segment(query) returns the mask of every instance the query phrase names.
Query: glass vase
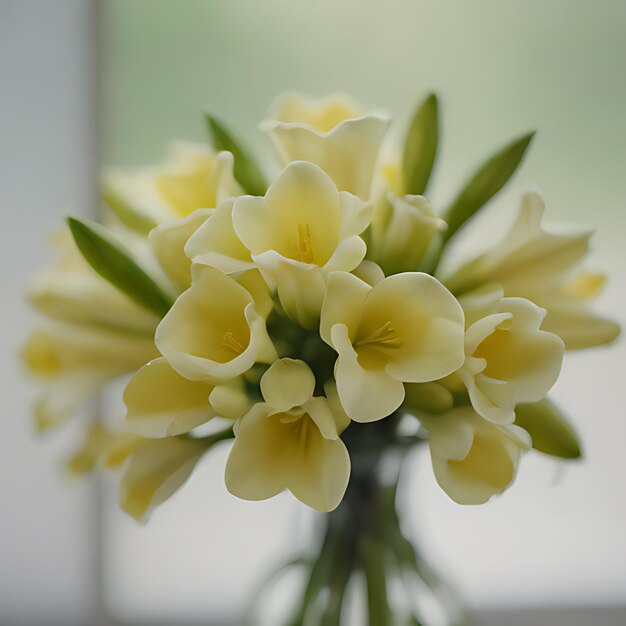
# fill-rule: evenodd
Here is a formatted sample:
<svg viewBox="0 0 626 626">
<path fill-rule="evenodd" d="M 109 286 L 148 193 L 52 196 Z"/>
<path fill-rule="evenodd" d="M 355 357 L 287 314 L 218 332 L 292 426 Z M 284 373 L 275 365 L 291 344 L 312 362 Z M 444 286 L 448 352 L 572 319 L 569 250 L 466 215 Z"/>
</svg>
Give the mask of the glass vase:
<svg viewBox="0 0 626 626">
<path fill-rule="evenodd" d="M 398 486 L 408 449 L 407 442 L 397 437 L 397 420 L 388 419 L 370 424 L 353 424 L 342 436 L 350 452 L 352 463 L 351 479 L 343 500 L 337 509 L 329 513 L 317 515 L 313 528 L 315 538 L 311 550 L 294 558 L 271 576 L 251 604 L 244 623 L 265 626 L 383 626 L 449 626 L 467 623 L 456 597 L 421 556 L 418 547 L 411 542 L 403 530 L 402 516 L 403 508 L 398 495 Z M 410 438 L 410 443 L 416 446 L 416 438 Z"/>
</svg>

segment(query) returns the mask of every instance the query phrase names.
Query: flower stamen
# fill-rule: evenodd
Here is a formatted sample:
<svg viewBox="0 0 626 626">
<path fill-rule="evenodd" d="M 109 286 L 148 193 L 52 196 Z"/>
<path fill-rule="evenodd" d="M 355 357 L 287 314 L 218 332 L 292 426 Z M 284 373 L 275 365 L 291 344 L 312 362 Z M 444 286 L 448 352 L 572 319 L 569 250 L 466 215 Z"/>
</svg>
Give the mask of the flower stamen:
<svg viewBox="0 0 626 626">
<path fill-rule="evenodd" d="M 298 223 L 297 230 L 297 235 L 296 254 L 299 260 L 304 263 L 314 263 L 314 258 L 312 246 L 312 241 L 310 225 L 307 223 L 303 225 Z"/>
<path fill-rule="evenodd" d="M 361 347 L 367 345 L 375 345 L 379 347 L 396 348 L 402 347 L 402 341 L 396 330 L 391 326 L 391 322 L 388 321 L 379 328 L 363 338 L 358 340 L 354 344 L 355 347 Z"/>
<path fill-rule="evenodd" d="M 233 332 L 227 331 L 224 335 L 221 345 L 226 348 L 231 350 L 237 354 L 241 354 L 244 350 L 243 345 L 234 337 Z"/>
</svg>

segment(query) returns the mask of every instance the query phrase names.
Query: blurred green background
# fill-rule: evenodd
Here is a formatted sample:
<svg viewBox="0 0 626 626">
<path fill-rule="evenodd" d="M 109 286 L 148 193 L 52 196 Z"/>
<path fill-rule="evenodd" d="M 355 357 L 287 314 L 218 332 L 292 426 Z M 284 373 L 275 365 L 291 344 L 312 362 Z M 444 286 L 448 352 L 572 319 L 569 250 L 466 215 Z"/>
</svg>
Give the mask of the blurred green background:
<svg viewBox="0 0 626 626">
<path fill-rule="evenodd" d="M 399 132 L 417 101 L 431 89 L 441 95 L 443 114 L 443 146 L 434 184 L 435 200 L 446 201 L 478 161 L 513 136 L 532 128 L 539 130 L 528 160 L 516 182 L 521 189 L 535 183 L 546 193 L 550 216 L 595 220 L 598 212 L 620 216 L 626 185 L 623 174 L 626 149 L 626 110 L 625 47 L 626 4 L 620 0 L 473 1 L 359 0 L 296 2 L 287 0 L 235 1 L 108 0 L 102 4 L 101 110 L 104 163 L 118 165 L 135 165 L 160 159 L 166 143 L 174 138 L 203 140 L 206 136 L 201 113 L 208 109 L 235 125 L 258 149 L 270 149 L 256 127 L 274 96 L 287 89 L 319 96 L 335 90 L 349 91 L 366 105 L 387 108 L 399 119 L 395 132 Z"/>
<path fill-rule="evenodd" d="M 538 131 L 525 162 L 509 186 L 470 227 L 459 248 L 466 253 L 503 235 L 524 190 L 538 187 L 546 197 L 548 221 L 571 222 L 597 228 L 590 267 L 611 273 L 611 282 L 598 307 L 623 322 L 626 299 L 624 236 L 626 232 L 626 1 L 540 0 L 517 1 L 487 0 L 320 0 L 310 2 L 287 0 L 239 1 L 109 0 L 100 4 L 100 124 L 102 164 L 113 166 L 136 166 L 159 161 L 171 139 L 207 140 L 202 113 L 208 109 L 236 128 L 259 155 L 271 154 L 270 144 L 256 128 L 274 97 L 285 89 L 318 96 L 337 90 L 349 92 L 369 107 L 389 109 L 398 119 L 391 132 L 399 138 L 414 107 L 430 90 L 440 94 L 444 140 L 429 196 L 435 208 L 443 208 L 474 168 L 503 144 L 532 128 Z M 569 356 L 555 394 L 577 425 L 586 449 L 585 463 L 558 468 L 548 460 L 531 455 L 523 463 L 517 485 L 501 499 L 479 508 L 457 508 L 436 488 L 427 456 L 416 459 L 411 519 L 433 559 L 461 591 L 470 606 L 625 603 L 626 587 L 622 445 L 626 433 L 619 398 L 626 361 L 623 340 L 617 347 Z M 287 550 L 295 538 L 281 534 L 290 523 L 284 498 L 263 508 L 223 497 L 221 460 L 202 467 L 178 499 L 145 528 L 137 528 L 113 512 L 107 547 L 109 604 L 121 615 L 177 614 L 179 606 L 201 616 L 208 605 L 230 611 L 246 594 L 245 585 L 277 546 Z M 166 538 L 191 526 L 201 531 L 171 546 Z M 210 537 L 214 528 L 228 529 L 221 538 Z M 150 571 L 141 564 L 150 553 Z"/>
</svg>

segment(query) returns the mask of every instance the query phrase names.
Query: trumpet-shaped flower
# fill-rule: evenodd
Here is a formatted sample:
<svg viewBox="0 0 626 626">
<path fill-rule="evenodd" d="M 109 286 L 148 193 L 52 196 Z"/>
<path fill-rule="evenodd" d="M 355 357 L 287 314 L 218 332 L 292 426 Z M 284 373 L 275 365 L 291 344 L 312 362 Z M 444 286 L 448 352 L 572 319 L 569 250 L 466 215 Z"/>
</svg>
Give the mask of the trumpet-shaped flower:
<svg viewBox="0 0 626 626">
<path fill-rule="evenodd" d="M 344 420 L 334 415 L 325 397 L 313 397 L 315 382 L 314 374 L 302 360 L 282 359 L 271 365 L 261 380 L 261 389 L 265 402 L 257 404 L 237 422 L 235 430 L 236 438 L 226 466 L 226 486 L 232 494 L 245 499 L 258 500 L 270 498 L 287 489 L 297 498 L 309 506 L 321 511 L 332 511 L 340 502 L 346 489 L 350 473 L 350 461 L 347 449 L 339 437 L 339 429 Z"/>
<path fill-rule="evenodd" d="M 379 114 L 361 115 L 358 105 L 339 93 L 317 101 L 292 94 L 286 94 L 277 100 L 272 111 L 272 119 L 261 125 L 268 133 L 284 165 L 297 160 L 309 161 L 318 165 L 331 176 L 340 190 L 347 191 L 365 199 L 370 197 L 373 175 L 380 146 L 390 120 L 387 116 Z"/>
<path fill-rule="evenodd" d="M 405 396 L 404 382 L 424 382 L 436 380 L 451 373 L 462 365 L 464 316 L 460 305 L 451 293 L 433 277 L 423 273 L 405 273 L 387 277 L 372 287 L 355 276 L 344 272 L 331 274 L 321 316 L 320 332 L 322 339 L 338 352 L 335 368 L 335 375 L 339 397 L 346 412 L 352 420 L 363 422 L 373 421 L 386 417 L 400 406 Z"/>
<path fill-rule="evenodd" d="M 207 449 L 206 444 L 201 440 L 167 437 L 162 439 L 150 439 L 141 441 L 131 454 L 120 481 L 119 504 L 124 511 L 139 521 L 146 521 L 155 508 L 174 494 L 185 482 Z"/>
<path fill-rule="evenodd" d="M 185 247 L 185 254 L 194 263 L 214 267 L 227 274 L 231 274 L 253 269 L 255 265 L 249 251 L 240 240 L 233 226 L 233 199 L 227 199 L 221 203 L 209 219 L 204 222 L 190 238 Z"/>
<path fill-rule="evenodd" d="M 180 375 L 190 380 L 215 383 L 232 379 L 245 372 L 256 362 L 270 363 L 276 359 L 276 353 L 266 329 L 265 320 L 258 311 L 252 295 L 232 278 L 212 268 L 199 267 L 195 273 L 191 287 L 180 296 L 158 326 L 154 340 L 163 355 Z"/>
<path fill-rule="evenodd" d="M 84 439 L 78 448 L 67 461 L 67 468 L 71 474 L 82 475 L 100 467 L 107 468 L 116 468 L 123 464 L 128 457 L 140 442 L 141 438 L 130 432 L 123 430 L 110 428 L 98 422 L 91 422 L 85 429 Z"/>
<path fill-rule="evenodd" d="M 188 288 L 191 283 L 191 261 L 185 253 L 185 247 L 190 237 L 214 214 L 214 209 L 198 209 L 186 217 L 162 223 L 150 231 L 149 238 L 152 251 L 158 263 L 180 292 Z"/>
<path fill-rule="evenodd" d="M 467 388 L 473 408 L 484 418 L 498 424 L 514 423 L 515 415 L 514 408 L 519 403 L 540 401 L 556 381 L 560 372 L 564 349 L 562 340 L 554 334 L 540 329 L 546 311 L 524 298 L 501 298 L 486 311 L 486 315 L 470 325 L 465 334 L 466 361 L 457 374 Z"/>
<path fill-rule="evenodd" d="M 422 416 L 420 419 L 429 432 L 429 442 L 433 469 L 438 485 L 458 504 L 482 504 L 511 485 L 515 478 L 521 453 L 529 449 L 531 442 L 527 432 L 516 426 L 496 426 L 483 419 L 469 407 L 458 407 L 444 414 L 430 417 Z"/>
<path fill-rule="evenodd" d="M 588 251 L 591 232 L 575 234 L 553 234 L 542 229 L 541 222 L 545 206 L 540 196 L 534 192 L 524 196 L 517 220 L 508 235 L 495 247 L 462 267 L 444 282 L 455 293 L 466 293 L 492 282 L 501 286 L 506 296 L 524 297 L 547 309 L 544 328 L 560 336 L 564 341 L 567 349 L 586 348 L 612 341 L 620 333 L 617 324 L 593 314 L 588 306 L 588 300 L 597 294 L 602 284 L 602 276 L 585 274 L 572 275 L 572 269 Z"/>
<path fill-rule="evenodd" d="M 237 419 L 249 408 L 247 398 L 240 381 L 215 387 L 209 383 L 189 380 L 183 377 L 172 368 L 165 358 L 157 358 L 141 368 L 129 382 L 124 392 L 124 401 L 127 407 L 126 424 L 130 431 L 147 438 L 159 438 L 183 434 L 217 416 L 230 419 Z"/>
<path fill-rule="evenodd" d="M 235 201 L 232 219 L 235 232 L 247 249 L 269 284 L 276 287 L 282 307 L 295 320 L 305 327 L 313 328 L 317 325 L 325 291 L 326 278 L 329 272 L 337 270 L 350 271 L 359 265 L 366 252 L 365 242 L 358 236 L 371 221 L 372 208 L 347 192 L 339 192 L 329 176 L 313 163 L 297 162 L 289 165 L 269 188 L 265 197 L 242 196 Z"/>
<path fill-rule="evenodd" d="M 416 271 L 427 253 L 436 235 L 447 228 L 445 221 L 438 217 L 432 209 L 429 202 L 422 196 L 410 196 L 398 197 L 390 193 L 380 195 L 376 206 L 374 216 L 368 232 L 368 258 L 378 263 L 387 275 L 408 271 Z"/>
<path fill-rule="evenodd" d="M 139 216 L 157 223 L 186 216 L 201 208 L 214 208 L 223 199 L 241 194 L 241 190 L 233 175 L 233 155 L 227 152 L 214 153 L 211 149 L 201 145 L 180 143 L 172 145 L 167 161 L 162 165 L 133 172 L 111 172 L 105 178 L 105 199 L 115 197 L 114 203 L 122 203 Z"/>
<path fill-rule="evenodd" d="M 44 388 L 35 408 L 35 418 L 38 429 L 44 430 L 61 422 L 77 409 L 87 397 L 98 390 L 105 382 L 135 370 L 148 360 L 158 355 L 152 337 L 139 334 L 135 335 L 106 328 L 71 326 L 63 324 L 51 324 L 47 327 L 34 331 L 23 348 L 23 359 L 28 369 L 42 381 Z"/>
</svg>

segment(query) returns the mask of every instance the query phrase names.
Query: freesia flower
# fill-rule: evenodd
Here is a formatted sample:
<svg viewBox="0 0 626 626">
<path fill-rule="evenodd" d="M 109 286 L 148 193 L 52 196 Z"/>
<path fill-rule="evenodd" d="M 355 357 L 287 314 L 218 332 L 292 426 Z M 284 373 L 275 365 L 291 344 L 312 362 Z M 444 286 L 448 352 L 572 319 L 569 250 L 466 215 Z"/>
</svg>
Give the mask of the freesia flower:
<svg viewBox="0 0 626 626">
<path fill-rule="evenodd" d="M 547 313 L 543 328 L 561 336 L 567 349 L 585 348 L 610 342 L 619 334 L 619 328 L 615 323 L 595 315 L 588 307 L 588 300 L 597 294 L 603 282 L 601 276 L 585 274 L 572 274 L 576 265 L 588 251 L 591 232 L 572 234 L 553 234 L 542 229 L 541 222 L 545 206 L 540 196 L 535 193 L 529 193 L 524 196 L 517 220 L 508 235 L 492 249 L 464 265 L 444 282 L 455 294 L 467 293 L 490 283 L 496 283 L 502 288 L 505 295 L 524 297 L 545 308 Z"/>
<path fill-rule="evenodd" d="M 183 434 L 204 423 L 217 415 L 226 418 L 235 419 L 249 408 L 246 395 L 241 385 L 236 382 L 228 385 L 228 391 L 204 382 L 188 380 L 176 372 L 164 358 L 157 358 L 140 369 L 129 382 L 124 392 L 124 401 L 127 407 L 126 426 L 133 432 L 146 438 L 159 438 Z"/>
<path fill-rule="evenodd" d="M 262 125 L 269 135 L 284 165 L 301 160 L 315 163 L 331 176 L 341 191 L 347 191 L 364 199 L 369 198 L 374 170 L 381 142 L 390 120 L 387 116 L 379 114 L 361 115 L 359 106 L 345 95 L 335 94 L 316 101 L 294 94 L 286 94 L 276 100 L 271 113 L 272 119 Z"/>
<path fill-rule="evenodd" d="M 155 508 L 174 494 L 185 482 L 207 449 L 205 441 L 187 438 L 168 437 L 160 439 L 149 439 L 141 441 L 133 451 L 129 458 L 120 481 L 119 504 L 122 509 L 138 521 L 146 521 Z"/>
<path fill-rule="evenodd" d="M 447 229 L 446 222 L 437 216 L 424 196 L 410 196 L 398 197 L 391 193 L 383 193 L 375 205 L 374 216 L 370 225 L 367 238 L 368 248 L 367 257 L 379 264 L 387 275 L 420 269 L 420 263 L 427 253 L 437 234 Z"/>
<path fill-rule="evenodd" d="M 180 293 L 191 285 L 191 261 L 185 253 L 185 247 L 190 237 L 214 214 L 214 209 L 198 209 L 186 217 L 164 222 L 150 231 L 149 238 L 151 249 L 159 265 L 170 279 Z"/>
<path fill-rule="evenodd" d="M 22 356 L 27 368 L 43 383 L 43 390 L 35 408 L 35 416 L 37 427 L 42 430 L 55 426 L 74 412 L 91 394 L 96 392 L 105 382 L 135 370 L 158 354 L 151 336 L 128 333 L 102 327 L 85 327 L 60 324 L 50 324 L 33 332 L 23 348 Z"/>
<path fill-rule="evenodd" d="M 232 278 L 212 268 L 198 266 L 191 287 L 180 296 L 158 326 L 155 336 L 155 342 L 174 370 L 189 380 L 216 383 L 234 378 L 248 370 L 256 362 L 270 363 L 276 359 L 276 353 L 266 329 L 265 320 L 256 307 L 252 295 Z"/>
<path fill-rule="evenodd" d="M 111 468 L 116 468 L 123 464 L 128 457 L 140 442 L 141 438 L 125 430 L 110 428 L 98 422 L 92 422 L 86 426 L 84 440 L 67 462 L 67 468 L 71 474 L 81 475 L 91 471 L 98 467 Z"/>
<path fill-rule="evenodd" d="M 531 442 L 527 432 L 515 425 L 497 426 L 483 419 L 469 407 L 458 407 L 444 414 L 428 417 L 423 415 L 420 419 L 429 432 L 429 443 L 433 468 L 438 485 L 458 504 L 482 504 L 511 485 L 515 478 L 521 453 L 530 448 Z"/>
<path fill-rule="evenodd" d="M 501 298 L 484 311 L 484 316 L 470 325 L 465 333 L 465 346 L 466 358 L 462 368 L 456 373 L 467 388 L 474 409 L 484 418 L 499 424 L 513 423 L 515 417 L 514 408 L 519 403 L 540 401 L 556 381 L 560 372 L 564 348 L 562 340 L 556 335 L 540 329 L 546 311 L 524 298 Z"/>
<path fill-rule="evenodd" d="M 400 406 L 405 395 L 403 382 L 424 382 L 436 380 L 459 368 L 463 362 L 463 312 L 458 302 L 447 289 L 431 276 L 420 273 L 403 273 L 388 277 L 372 287 L 355 276 L 344 272 L 336 272 L 331 275 L 321 317 L 320 333 L 324 341 L 338 352 L 335 375 L 339 397 L 347 414 L 355 421 L 368 422 L 384 418 Z"/>
<path fill-rule="evenodd" d="M 233 175 L 233 156 L 228 152 L 216 153 L 211 149 L 203 145 L 178 143 L 172 145 L 167 159 L 163 165 L 131 172 L 111 172 L 105 176 L 104 197 L 111 204 L 123 204 L 129 212 L 136 213 L 139 217 L 157 224 L 172 219 L 185 217 L 198 209 L 207 208 L 215 208 L 222 199 L 241 194 L 241 189 Z"/>
<path fill-rule="evenodd" d="M 233 211 L 234 199 L 227 199 L 220 204 L 210 217 L 197 230 L 190 238 L 185 247 L 185 254 L 194 263 L 211 266 L 216 268 L 227 274 L 232 274 L 256 268 L 249 251 L 240 240 L 234 228 L 232 215 Z"/>
<path fill-rule="evenodd" d="M 257 404 L 237 422 L 235 430 L 236 438 L 226 466 L 226 486 L 232 494 L 245 499 L 258 500 L 270 498 L 287 489 L 299 500 L 320 511 L 332 511 L 340 502 L 346 489 L 350 473 L 350 461 L 347 449 L 339 437 L 339 424 L 343 423 L 342 417 L 335 417 L 325 397 L 313 397 L 315 382 L 314 374 L 302 360 L 282 359 L 271 365 L 261 380 L 261 389 L 265 402 Z"/>
<path fill-rule="evenodd" d="M 372 207 L 349 193 L 339 192 L 331 179 L 318 166 L 305 162 L 295 162 L 288 165 L 268 190 L 265 197 L 244 196 L 236 199 L 232 216 L 234 229 L 238 237 L 248 250 L 269 284 L 276 286 L 282 307 L 292 318 L 305 327 L 313 328 L 317 325 L 326 287 L 326 278 L 330 271 L 341 270 L 350 271 L 359 265 L 365 255 L 366 245 L 358 235 L 370 224 Z"/>
</svg>

